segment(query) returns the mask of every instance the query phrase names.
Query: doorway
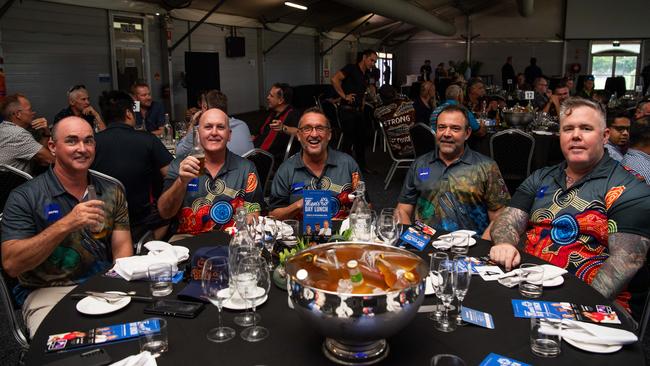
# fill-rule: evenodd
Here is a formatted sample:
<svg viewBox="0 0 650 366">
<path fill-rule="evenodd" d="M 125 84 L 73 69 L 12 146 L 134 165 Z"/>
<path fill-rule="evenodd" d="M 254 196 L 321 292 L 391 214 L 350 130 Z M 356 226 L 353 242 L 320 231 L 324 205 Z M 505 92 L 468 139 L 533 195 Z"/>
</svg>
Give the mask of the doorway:
<svg viewBox="0 0 650 366">
<path fill-rule="evenodd" d="M 194 106 L 198 98 L 202 92 L 213 89 L 220 90 L 219 54 L 214 52 L 185 52 L 185 83 L 187 91 L 187 106 Z"/>
</svg>

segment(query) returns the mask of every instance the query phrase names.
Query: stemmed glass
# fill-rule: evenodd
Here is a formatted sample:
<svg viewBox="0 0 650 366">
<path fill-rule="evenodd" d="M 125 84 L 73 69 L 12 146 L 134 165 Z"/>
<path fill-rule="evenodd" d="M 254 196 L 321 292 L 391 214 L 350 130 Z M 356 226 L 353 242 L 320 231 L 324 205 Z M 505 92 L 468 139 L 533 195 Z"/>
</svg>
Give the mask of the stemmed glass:
<svg viewBox="0 0 650 366">
<path fill-rule="evenodd" d="M 454 270 L 452 278 L 454 284 L 456 297 L 458 300 L 458 314 L 456 320 L 456 325 L 465 325 L 468 324 L 462 320 L 462 303 L 468 291 L 472 274 L 471 266 L 471 262 L 467 256 L 461 255 L 454 256 Z"/>
<path fill-rule="evenodd" d="M 382 210 L 379 217 L 377 221 L 377 231 L 379 238 L 383 240 L 385 245 L 393 245 L 399 237 L 399 233 L 400 229 L 399 222 L 395 209 L 387 208 Z"/>
<path fill-rule="evenodd" d="M 259 258 L 260 254 L 260 251 L 258 247 L 243 245 L 245 246 L 234 246 L 229 248 L 229 264 L 231 279 L 231 285 L 233 288 L 237 288 L 237 283 L 239 264 L 245 259 L 250 257 Z M 234 317 L 234 321 L 237 325 L 244 326 L 249 326 L 253 325 L 255 321 L 259 321 L 259 314 L 257 315 L 247 309 L 245 312 Z M 242 298 L 237 300 L 245 301 Z M 257 320 L 253 317 L 258 317 Z"/>
<path fill-rule="evenodd" d="M 439 320 L 442 314 L 442 305 L 439 303 L 437 295 L 440 290 L 441 279 L 440 281 L 439 270 L 440 264 L 444 261 L 448 260 L 448 254 L 443 252 L 435 252 L 431 254 L 430 265 L 430 277 L 431 283 L 436 295 L 436 306 L 434 311 L 429 317 L 434 320 Z"/>
<path fill-rule="evenodd" d="M 203 293 L 208 300 L 218 308 L 218 312 L 219 326 L 210 330 L 207 335 L 208 340 L 219 343 L 228 341 L 235 336 L 235 329 L 222 326 L 222 317 L 221 315 L 224 302 L 232 297 L 234 291 L 234 287 L 230 286 L 230 278 L 228 262 L 228 258 L 223 256 L 216 256 L 210 258 L 205 261 L 202 272 L 202 287 Z"/>
<path fill-rule="evenodd" d="M 444 307 L 444 311 L 440 321 L 435 323 L 435 328 L 440 331 L 445 332 L 450 332 L 455 330 L 455 322 L 449 322 L 448 309 L 455 296 L 455 291 L 453 278 L 454 266 L 454 262 L 451 260 L 443 260 L 438 267 L 439 289 L 437 293 L 442 302 Z"/>
<path fill-rule="evenodd" d="M 280 228 L 275 218 L 271 216 L 267 216 L 259 219 L 261 228 L 261 239 L 264 246 L 269 255 L 268 266 L 268 270 L 271 271 L 274 269 L 273 260 L 273 252 L 274 246 L 276 242 L 280 232 Z"/>
<path fill-rule="evenodd" d="M 244 340 L 251 342 L 261 341 L 269 336 L 269 330 L 258 325 L 256 321 L 256 308 L 257 302 L 266 296 L 270 288 L 270 277 L 266 261 L 260 257 L 245 257 L 238 266 L 238 275 L 235 280 L 237 289 L 242 299 L 250 301 L 254 316 L 252 326 L 247 328 L 242 331 L 241 336 Z"/>
</svg>

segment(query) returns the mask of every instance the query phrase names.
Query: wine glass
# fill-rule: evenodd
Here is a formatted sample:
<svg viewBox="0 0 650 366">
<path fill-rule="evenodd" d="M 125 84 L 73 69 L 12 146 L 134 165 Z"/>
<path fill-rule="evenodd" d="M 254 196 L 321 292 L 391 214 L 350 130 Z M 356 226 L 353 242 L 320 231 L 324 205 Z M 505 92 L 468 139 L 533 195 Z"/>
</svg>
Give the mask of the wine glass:
<svg viewBox="0 0 650 366">
<path fill-rule="evenodd" d="M 227 341 L 235 337 L 235 329 L 222 326 L 222 314 L 223 303 L 231 298 L 234 292 L 234 287 L 230 286 L 230 278 L 228 262 L 228 258 L 223 256 L 215 256 L 206 260 L 203 267 L 201 279 L 203 293 L 210 302 L 218 308 L 218 312 L 219 326 L 210 330 L 207 335 L 208 340 L 219 343 Z"/>
<path fill-rule="evenodd" d="M 463 359 L 458 356 L 450 354 L 438 354 L 433 357 L 430 362 L 430 366 L 467 366 Z"/>
<path fill-rule="evenodd" d="M 439 290 L 437 293 L 443 304 L 444 308 L 443 314 L 439 322 L 435 322 L 435 328 L 440 331 L 445 332 L 450 332 L 455 330 L 455 322 L 450 322 L 449 320 L 448 313 L 449 307 L 455 296 L 455 291 L 453 278 L 454 266 L 454 262 L 448 259 L 441 262 L 438 268 Z"/>
<path fill-rule="evenodd" d="M 452 278 L 454 283 L 456 299 L 458 299 L 458 314 L 456 320 L 456 325 L 466 325 L 467 323 L 463 321 L 461 314 L 462 314 L 462 303 L 468 291 L 472 274 L 470 259 L 466 256 L 462 255 L 458 255 L 454 257 L 454 270 Z"/>
<path fill-rule="evenodd" d="M 443 252 L 435 252 L 431 254 L 430 265 L 430 277 L 431 283 L 436 295 L 436 304 L 434 312 L 432 312 L 430 318 L 434 320 L 439 320 L 442 314 L 442 305 L 439 303 L 437 295 L 439 291 L 440 284 L 439 269 L 440 264 L 444 261 L 448 260 L 448 254 Z"/>
<path fill-rule="evenodd" d="M 237 290 L 242 298 L 251 302 L 251 306 L 253 310 L 253 325 L 243 330 L 241 336 L 245 341 L 254 342 L 260 341 L 269 336 L 269 329 L 257 325 L 256 308 L 257 302 L 264 298 L 268 293 L 270 289 L 270 275 L 267 269 L 267 264 L 263 257 L 245 257 L 238 266 L 238 277 L 236 278 Z"/>
<path fill-rule="evenodd" d="M 280 228 L 275 218 L 271 216 L 265 217 L 260 217 L 259 221 L 260 221 L 262 237 L 262 242 L 265 248 L 269 255 L 268 266 L 269 271 L 272 271 L 274 269 L 273 262 L 273 252 L 274 246 L 276 242 L 280 232 Z"/>
<path fill-rule="evenodd" d="M 238 288 L 237 280 L 240 275 L 238 271 L 239 269 L 239 264 L 243 262 L 245 259 L 250 257 L 259 258 L 260 252 L 257 247 L 242 245 L 244 246 L 235 246 L 229 248 L 229 264 L 231 279 L 231 284 L 233 288 Z M 245 312 L 234 317 L 234 321 L 237 325 L 244 326 L 251 326 L 257 320 L 258 322 L 260 318 L 254 319 L 255 316 L 259 317 L 259 314 L 257 315 L 247 309 Z M 238 293 L 234 295 L 233 301 L 243 301 L 245 304 L 245 300 Z"/>
<path fill-rule="evenodd" d="M 389 208 L 391 209 L 383 209 L 377 221 L 377 231 L 379 238 L 383 240 L 385 245 L 393 245 L 399 237 L 399 233 L 400 229 L 399 222 L 395 209 Z"/>
</svg>

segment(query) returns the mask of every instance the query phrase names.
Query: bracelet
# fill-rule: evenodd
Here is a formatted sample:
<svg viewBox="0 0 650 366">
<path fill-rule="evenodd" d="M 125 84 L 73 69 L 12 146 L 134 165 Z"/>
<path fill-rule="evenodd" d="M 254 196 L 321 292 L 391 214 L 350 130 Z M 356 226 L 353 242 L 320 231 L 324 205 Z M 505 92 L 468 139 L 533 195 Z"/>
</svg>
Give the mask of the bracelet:
<svg viewBox="0 0 650 366">
<path fill-rule="evenodd" d="M 283 125 L 282 129 L 283 130 L 281 131 L 286 133 L 287 129 L 287 127 Z"/>
</svg>

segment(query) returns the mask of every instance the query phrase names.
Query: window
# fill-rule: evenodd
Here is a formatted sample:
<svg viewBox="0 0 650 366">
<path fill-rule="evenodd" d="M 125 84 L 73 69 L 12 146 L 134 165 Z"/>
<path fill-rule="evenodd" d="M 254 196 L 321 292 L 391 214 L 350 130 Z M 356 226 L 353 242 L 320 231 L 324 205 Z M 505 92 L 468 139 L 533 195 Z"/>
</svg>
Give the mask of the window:
<svg viewBox="0 0 650 366">
<path fill-rule="evenodd" d="M 386 84 L 392 84 L 392 78 L 393 54 L 391 53 L 378 52 L 378 57 L 377 66 L 380 72 L 381 77 L 379 81 L 379 86 Z"/>
<path fill-rule="evenodd" d="M 625 42 L 612 41 L 608 42 L 593 42 L 591 46 L 591 74 L 593 74 L 595 79 L 595 89 L 604 89 L 608 77 L 623 76 L 626 82 L 626 90 L 634 90 L 637 82 L 637 76 L 638 62 L 641 46 L 641 42 Z"/>
</svg>

